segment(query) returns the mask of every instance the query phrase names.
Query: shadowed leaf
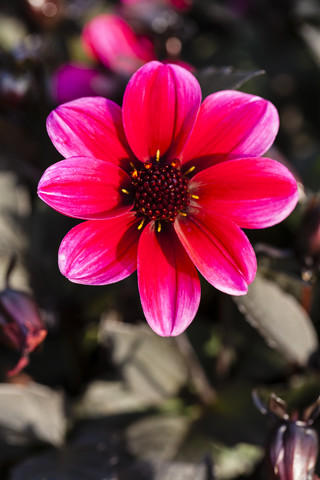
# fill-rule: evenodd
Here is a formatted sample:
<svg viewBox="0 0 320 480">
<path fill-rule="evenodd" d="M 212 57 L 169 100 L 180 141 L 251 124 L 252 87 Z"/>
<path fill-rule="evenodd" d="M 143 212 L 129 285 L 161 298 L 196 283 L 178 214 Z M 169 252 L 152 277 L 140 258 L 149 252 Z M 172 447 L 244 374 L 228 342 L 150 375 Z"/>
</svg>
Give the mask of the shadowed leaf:
<svg viewBox="0 0 320 480">
<path fill-rule="evenodd" d="M 247 71 L 237 70 L 230 66 L 220 67 L 215 67 L 211 66 L 198 72 L 197 77 L 201 87 L 203 98 L 204 98 L 210 94 L 220 90 L 237 89 L 241 87 L 245 82 L 253 78 L 266 73 L 262 70 Z"/>
<path fill-rule="evenodd" d="M 12 444 L 19 445 L 24 445 L 44 443 L 48 443 L 56 446 L 63 443 L 66 430 L 66 420 L 64 408 L 64 399 L 62 395 L 47 387 L 35 383 L 31 383 L 25 386 L 10 384 L 0 384 L 0 436 L 6 441 Z"/>
<path fill-rule="evenodd" d="M 234 301 L 247 320 L 261 333 L 269 345 L 281 353 L 289 362 L 302 366 L 307 364 L 311 354 L 318 348 L 318 342 L 316 332 L 310 318 L 294 297 L 286 293 L 275 283 L 268 280 L 260 275 L 257 275 L 254 281 L 249 288 L 247 295 L 240 297 L 234 297 Z"/>
<path fill-rule="evenodd" d="M 112 360 L 119 370 L 129 389 L 137 395 L 142 396 L 145 402 L 156 404 L 169 397 L 176 395 L 185 384 L 188 378 L 186 366 L 173 338 L 163 338 L 150 331 L 147 327 L 143 327 L 131 325 L 126 325 L 111 321 L 106 320 L 102 322 L 100 334 L 101 343 L 107 346 L 111 351 Z"/>
<path fill-rule="evenodd" d="M 154 415 L 138 420 L 129 426 L 126 432 L 126 440 L 129 451 L 136 457 L 142 460 L 157 460 L 168 461 L 173 459 L 176 455 L 188 432 L 190 425 L 190 421 L 186 417 L 174 415 Z"/>
</svg>

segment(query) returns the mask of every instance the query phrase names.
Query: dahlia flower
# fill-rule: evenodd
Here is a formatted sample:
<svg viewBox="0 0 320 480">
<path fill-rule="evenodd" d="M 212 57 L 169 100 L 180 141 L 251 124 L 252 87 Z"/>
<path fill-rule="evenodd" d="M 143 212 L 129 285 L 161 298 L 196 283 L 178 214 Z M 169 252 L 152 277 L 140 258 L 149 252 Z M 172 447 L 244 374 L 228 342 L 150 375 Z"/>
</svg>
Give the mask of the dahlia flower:
<svg viewBox="0 0 320 480">
<path fill-rule="evenodd" d="M 132 76 L 125 91 L 122 108 L 113 102 L 101 97 L 83 98 L 61 105 L 49 115 L 47 122 L 48 133 L 55 147 L 65 158 L 47 169 L 40 181 L 38 191 L 40 198 L 62 214 L 85 220 L 67 233 L 60 246 L 58 260 L 61 273 L 73 282 L 90 285 L 104 285 L 120 281 L 137 270 L 139 292 L 145 317 L 153 330 L 161 336 L 174 336 L 184 331 L 195 317 L 200 301 L 200 284 L 197 270 L 216 288 L 228 294 L 239 295 L 245 294 L 256 273 L 256 259 L 254 251 L 242 228 L 264 228 L 280 222 L 291 213 L 298 199 L 297 185 L 293 176 L 285 166 L 271 159 L 261 157 L 274 141 L 278 128 L 278 115 L 274 106 L 264 99 L 236 91 L 220 91 L 208 96 L 201 105 L 201 90 L 196 78 L 182 67 L 152 61 L 143 66 Z"/>
</svg>

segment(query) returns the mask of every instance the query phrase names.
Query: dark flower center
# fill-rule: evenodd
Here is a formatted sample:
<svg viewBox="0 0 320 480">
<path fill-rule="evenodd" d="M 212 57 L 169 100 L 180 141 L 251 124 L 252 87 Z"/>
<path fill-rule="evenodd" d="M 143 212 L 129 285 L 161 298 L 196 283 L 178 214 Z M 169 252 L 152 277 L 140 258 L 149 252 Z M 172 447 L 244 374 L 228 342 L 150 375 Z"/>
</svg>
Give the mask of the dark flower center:
<svg viewBox="0 0 320 480">
<path fill-rule="evenodd" d="M 169 222 L 173 222 L 178 213 L 186 209 L 190 202 L 188 188 L 188 178 L 184 176 L 178 168 L 178 161 L 174 161 L 169 165 L 162 166 L 149 162 L 145 163 L 143 168 L 139 171 L 135 170 L 132 173 L 132 182 L 135 189 L 135 209 L 143 215 L 151 220 L 164 220 Z"/>
</svg>

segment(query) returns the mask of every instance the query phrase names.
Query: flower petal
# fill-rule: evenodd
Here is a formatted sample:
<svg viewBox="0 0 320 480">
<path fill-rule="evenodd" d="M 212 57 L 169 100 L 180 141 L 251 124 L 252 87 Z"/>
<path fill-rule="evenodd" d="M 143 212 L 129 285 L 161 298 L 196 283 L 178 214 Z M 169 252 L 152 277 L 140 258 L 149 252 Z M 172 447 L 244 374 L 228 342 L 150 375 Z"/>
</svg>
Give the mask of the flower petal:
<svg viewBox="0 0 320 480">
<path fill-rule="evenodd" d="M 161 232 L 155 232 L 153 221 L 144 230 L 139 241 L 138 254 L 138 278 L 141 301 L 145 316 L 151 328 L 158 334 L 162 336 L 176 336 L 183 332 L 192 321 L 197 311 L 200 300 L 200 284 L 198 275 L 195 268 L 175 234 L 172 226 L 165 226 Z"/>
<path fill-rule="evenodd" d="M 296 205 L 298 198 L 297 184 L 293 176 L 285 166 L 278 162 L 267 158 L 247 158 L 224 162 L 202 171 L 195 175 L 190 182 L 190 191 L 199 197 L 198 204 L 206 210 L 213 211 L 227 217 L 243 228 L 262 228 L 271 226 L 280 222 L 290 214 Z"/>
<path fill-rule="evenodd" d="M 128 24 L 120 17 L 116 15 L 102 14 L 94 17 L 83 29 L 82 39 L 85 50 L 108 68 L 119 73 L 129 75 L 133 73 L 146 62 L 154 60 L 155 56 L 153 49 L 152 43 L 145 38 L 137 36 Z"/>
<path fill-rule="evenodd" d="M 222 217 L 211 212 L 209 215 L 201 209 L 192 208 L 187 217 L 177 216 L 174 226 L 176 232 L 181 242 L 195 265 L 206 280 L 216 288 L 228 294 L 239 295 L 247 293 L 248 284 L 253 281 L 256 271 L 256 259 L 254 251 L 248 239 L 242 230 L 232 222 Z"/>
<path fill-rule="evenodd" d="M 84 156 L 93 157 L 108 161 L 116 165 L 125 166 L 129 164 L 130 151 L 125 138 L 122 125 L 122 116 L 121 109 L 118 105 L 111 101 L 101 97 L 84 97 L 61 105 L 51 112 L 47 120 L 47 130 L 52 142 L 58 151 L 65 157 Z"/>
<path fill-rule="evenodd" d="M 130 210 L 133 205 L 133 197 L 121 191 L 123 187 L 128 192 L 131 187 L 131 182 L 130 178 L 124 170 L 110 163 L 92 158 L 86 157 L 75 157 L 69 159 L 63 160 L 51 166 L 46 170 L 41 179 L 38 186 L 38 194 L 40 198 L 53 208 L 61 213 L 72 217 L 84 219 L 102 219 L 120 215 Z"/>
<path fill-rule="evenodd" d="M 224 160 L 226 156 L 239 157 L 259 156 L 265 153 L 274 141 L 279 127 L 279 118 L 276 108 L 269 102 L 259 97 L 235 91 L 226 90 L 214 93 L 206 98 L 202 105 L 192 134 L 180 159 L 184 163 L 198 159 L 207 164 L 203 168 Z"/>
<path fill-rule="evenodd" d="M 193 75 L 185 69 L 176 65 L 168 64 L 164 65 L 158 62 L 150 62 L 137 71 L 131 79 L 125 91 L 123 103 L 123 119 L 126 135 L 130 146 L 137 157 L 142 161 L 147 161 L 151 158 L 155 157 L 158 149 L 161 156 L 166 155 L 176 159 L 185 144 L 192 130 L 199 109 L 201 98 L 201 92 L 199 84 Z"/>
<path fill-rule="evenodd" d="M 117 282 L 127 277 L 136 270 L 137 247 L 140 234 L 138 227 L 139 221 L 133 212 L 121 216 L 106 220 L 97 220 L 87 221 L 71 229 L 64 238 L 59 249 L 59 266 L 61 273 L 71 281 L 75 283 L 90 285 L 103 285 Z"/>
</svg>

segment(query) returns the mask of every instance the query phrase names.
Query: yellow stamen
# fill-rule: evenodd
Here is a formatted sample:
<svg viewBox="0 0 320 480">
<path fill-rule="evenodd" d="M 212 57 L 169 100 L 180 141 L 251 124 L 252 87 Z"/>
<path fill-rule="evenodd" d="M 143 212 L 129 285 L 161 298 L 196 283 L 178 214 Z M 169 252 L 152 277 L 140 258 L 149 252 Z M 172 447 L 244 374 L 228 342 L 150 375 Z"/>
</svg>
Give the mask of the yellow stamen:
<svg viewBox="0 0 320 480">
<path fill-rule="evenodd" d="M 133 163 L 134 162 L 130 162 L 130 166 L 135 170 L 136 169 Z"/>
<path fill-rule="evenodd" d="M 158 222 L 157 231 L 159 234 L 161 231 L 161 224 L 162 223 Z"/>
<path fill-rule="evenodd" d="M 187 216 L 187 213 L 183 212 L 179 212 L 179 214 L 183 216 Z"/>
<path fill-rule="evenodd" d="M 195 166 L 192 166 L 183 174 L 186 175 L 190 173 L 195 170 Z"/>
<path fill-rule="evenodd" d="M 156 153 L 156 161 L 159 162 L 160 158 L 160 150 L 158 149 Z"/>
<path fill-rule="evenodd" d="M 142 219 L 142 220 L 138 226 L 138 228 L 137 226 L 138 230 L 141 230 L 145 222 L 145 219 Z"/>
<path fill-rule="evenodd" d="M 124 189 L 121 189 L 122 192 L 129 195 L 130 194 L 128 190 L 127 192 L 127 190 L 123 188 Z"/>
<path fill-rule="evenodd" d="M 192 194 L 191 193 L 191 198 L 198 200 L 199 198 L 199 196 Z"/>
</svg>

